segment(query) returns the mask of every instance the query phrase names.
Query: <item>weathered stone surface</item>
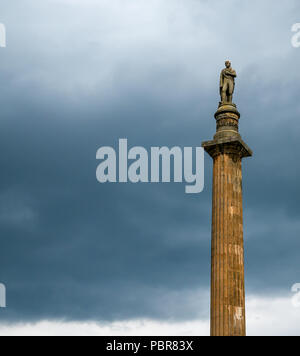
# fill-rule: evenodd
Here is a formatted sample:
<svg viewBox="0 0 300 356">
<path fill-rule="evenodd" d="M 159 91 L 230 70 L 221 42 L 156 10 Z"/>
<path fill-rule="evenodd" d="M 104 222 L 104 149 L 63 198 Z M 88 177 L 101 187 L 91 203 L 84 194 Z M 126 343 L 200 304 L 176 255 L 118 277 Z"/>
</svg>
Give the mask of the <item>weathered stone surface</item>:
<svg viewBox="0 0 300 356">
<path fill-rule="evenodd" d="M 205 141 L 202 145 L 206 151 L 214 159 L 213 176 L 212 248 L 211 259 L 211 336 L 246 336 L 245 300 L 244 271 L 243 213 L 242 198 L 242 158 L 252 156 L 252 151 L 244 142 L 240 136 L 238 127 L 240 115 L 234 104 L 221 104 L 215 116 L 217 123 L 217 132 L 212 141 Z"/>
<path fill-rule="evenodd" d="M 232 68 L 231 63 L 228 59 L 225 63 L 225 69 L 222 70 L 220 77 L 220 89 L 221 103 L 223 104 L 228 103 L 232 103 L 232 100 L 235 87 L 235 79 L 237 76 L 236 71 Z"/>
<path fill-rule="evenodd" d="M 213 158 L 220 154 L 231 154 L 239 156 L 240 158 L 251 157 L 253 153 L 251 149 L 247 145 L 241 138 L 239 135 L 238 136 L 234 136 L 226 138 L 222 138 L 215 140 L 203 142 L 202 146 L 209 155 Z"/>
</svg>

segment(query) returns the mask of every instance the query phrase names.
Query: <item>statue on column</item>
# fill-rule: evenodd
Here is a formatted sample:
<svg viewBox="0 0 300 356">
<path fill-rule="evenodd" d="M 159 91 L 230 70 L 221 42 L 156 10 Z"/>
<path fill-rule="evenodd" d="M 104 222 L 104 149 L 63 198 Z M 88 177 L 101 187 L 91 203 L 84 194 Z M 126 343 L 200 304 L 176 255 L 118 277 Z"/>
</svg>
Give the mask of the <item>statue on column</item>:
<svg viewBox="0 0 300 356">
<path fill-rule="evenodd" d="M 235 79 L 237 76 L 236 71 L 232 68 L 231 63 L 228 59 L 225 63 L 226 68 L 222 70 L 220 78 L 220 89 L 221 101 L 221 105 L 226 104 L 233 104 L 232 99 L 233 101 L 233 95 L 235 87 Z"/>
</svg>

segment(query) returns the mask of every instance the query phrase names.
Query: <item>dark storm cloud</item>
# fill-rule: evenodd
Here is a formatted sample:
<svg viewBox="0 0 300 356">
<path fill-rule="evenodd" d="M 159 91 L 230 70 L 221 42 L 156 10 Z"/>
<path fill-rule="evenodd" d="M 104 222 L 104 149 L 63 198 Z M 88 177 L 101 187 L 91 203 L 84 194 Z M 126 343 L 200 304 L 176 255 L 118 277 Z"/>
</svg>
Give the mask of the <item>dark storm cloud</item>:
<svg viewBox="0 0 300 356">
<path fill-rule="evenodd" d="M 295 1 L 275 5 L 270 1 L 236 5 L 237 1 L 228 1 L 226 6 L 214 1 L 169 1 L 119 2 L 117 7 L 106 1 L 57 1 L 39 3 L 32 1 L 0 6 L 8 31 L 8 47 L 1 51 L 0 77 L 2 81 L 0 146 L 1 150 L 0 211 L 0 281 L 7 285 L 9 307 L 0 313 L 2 320 L 31 320 L 50 318 L 111 320 L 131 318 L 168 318 L 189 319 L 208 316 L 210 220 L 211 210 L 211 161 L 206 157 L 206 188 L 202 194 L 195 196 L 184 195 L 184 185 L 99 185 L 96 180 L 96 151 L 101 145 L 117 146 L 119 138 L 127 137 L 131 146 L 200 146 L 201 141 L 211 138 L 215 127 L 213 116 L 218 100 L 218 72 L 226 57 L 231 57 L 239 73 L 236 100 L 242 113 L 241 130 L 244 138 L 256 155 L 244 163 L 245 220 L 247 257 L 247 288 L 255 294 L 267 290 L 278 293 L 289 289 L 299 276 L 299 184 L 298 144 L 299 122 L 299 74 L 297 70 L 300 52 L 290 46 L 290 26 L 297 20 L 293 14 L 299 7 Z M 233 22 L 228 20 L 233 11 L 237 15 Z M 272 10 L 273 18 L 265 16 Z M 24 14 L 16 20 L 15 13 Z M 256 18 L 256 29 L 251 23 Z"/>
</svg>

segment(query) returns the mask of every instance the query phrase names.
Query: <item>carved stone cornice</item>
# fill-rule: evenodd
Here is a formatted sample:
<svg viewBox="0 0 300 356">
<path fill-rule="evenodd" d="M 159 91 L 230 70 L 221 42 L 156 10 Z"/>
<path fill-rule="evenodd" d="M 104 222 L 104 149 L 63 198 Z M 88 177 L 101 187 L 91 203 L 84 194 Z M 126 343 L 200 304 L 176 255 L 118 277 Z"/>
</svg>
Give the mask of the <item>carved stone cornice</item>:
<svg viewBox="0 0 300 356">
<path fill-rule="evenodd" d="M 226 138 L 209 141 L 203 142 L 202 146 L 209 155 L 213 158 L 221 154 L 228 154 L 233 155 L 240 158 L 251 157 L 253 153 L 251 149 L 247 145 L 239 136 L 235 136 Z"/>
</svg>

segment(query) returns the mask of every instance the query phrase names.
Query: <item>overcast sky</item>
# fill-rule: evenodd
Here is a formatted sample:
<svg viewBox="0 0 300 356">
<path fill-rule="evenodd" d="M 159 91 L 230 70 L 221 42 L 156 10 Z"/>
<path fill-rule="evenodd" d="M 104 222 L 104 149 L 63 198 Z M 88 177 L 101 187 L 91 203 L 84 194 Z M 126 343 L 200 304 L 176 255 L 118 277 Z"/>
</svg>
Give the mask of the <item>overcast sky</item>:
<svg viewBox="0 0 300 356">
<path fill-rule="evenodd" d="M 290 302 L 292 285 L 300 281 L 299 135 L 300 131 L 300 49 L 291 47 L 292 25 L 300 21 L 300 1 L 179 0 L 12 0 L 0 4 L 0 22 L 6 25 L 8 47 L 0 49 L 0 237 L 0 282 L 7 286 L 7 309 L 0 309 L 0 334 L 9 331 L 5 325 L 41 325 L 34 330 L 49 330 L 63 319 L 76 334 L 76 325 L 88 325 L 87 333 L 111 333 L 115 324 L 128 326 L 133 321 L 148 320 L 144 330 L 172 330 L 189 331 L 208 334 L 210 269 L 211 182 L 212 161 L 208 156 L 205 162 L 205 190 L 200 195 L 186 195 L 182 184 L 122 184 L 100 185 L 96 179 L 96 150 L 102 146 L 117 146 L 119 138 L 128 138 L 129 146 L 200 146 L 202 141 L 212 139 L 215 129 L 214 114 L 218 105 L 218 79 L 225 59 L 230 58 L 238 76 L 234 99 L 242 115 L 240 125 L 242 137 L 254 152 L 253 158 L 243 160 L 245 224 L 246 289 L 249 300 L 248 324 L 252 333 L 273 333 L 300 334 L 300 309 L 294 309 Z M 283 329 L 274 326 L 280 320 Z"/>
</svg>

